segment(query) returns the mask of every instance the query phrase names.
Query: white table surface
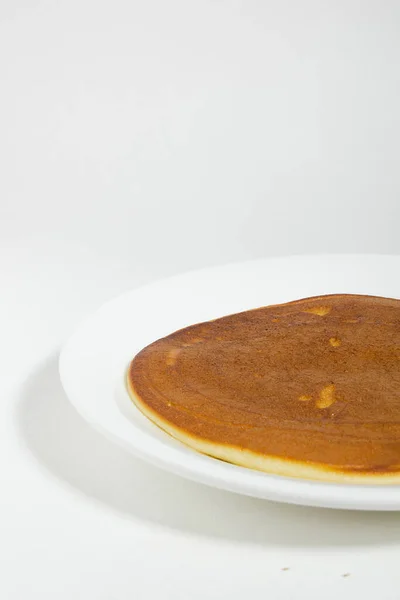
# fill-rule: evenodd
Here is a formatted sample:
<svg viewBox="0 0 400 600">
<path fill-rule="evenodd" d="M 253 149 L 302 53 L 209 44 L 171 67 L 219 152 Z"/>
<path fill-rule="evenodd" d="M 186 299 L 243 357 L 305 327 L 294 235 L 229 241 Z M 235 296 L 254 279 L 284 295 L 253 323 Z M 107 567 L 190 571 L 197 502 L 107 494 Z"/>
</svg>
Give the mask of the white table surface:
<svg viewBox="0 0 400 600">
<path fill-rule="evenodd" d="M 127 600 L 133 598 L 177 599 L 272 598 L 367 598 L 398 599 L 400 534 L 400 515 L 328 511 L 273 504 L 210 489 L 164 473 L 132 457 L 90 428 L 71 407 L 60 386 L 57 369 L 57 352 L 61 341 L 82 318 L 103 301 L 133 285 L 128 269 L 103 263 L 72 243 L 54 243 L 52 255 L 45 256 L 46 239 L 27 250 L 8 246 L 1 259 L 0 321 L 1 401 L 0 435 L 2 484 L 0 498 L 1 563 L 0 596 L 8 600 L 33 599 L 66 599 Z M 65 268 L 61 277 L 58 267 L 61 261 Z"/>
</svg>

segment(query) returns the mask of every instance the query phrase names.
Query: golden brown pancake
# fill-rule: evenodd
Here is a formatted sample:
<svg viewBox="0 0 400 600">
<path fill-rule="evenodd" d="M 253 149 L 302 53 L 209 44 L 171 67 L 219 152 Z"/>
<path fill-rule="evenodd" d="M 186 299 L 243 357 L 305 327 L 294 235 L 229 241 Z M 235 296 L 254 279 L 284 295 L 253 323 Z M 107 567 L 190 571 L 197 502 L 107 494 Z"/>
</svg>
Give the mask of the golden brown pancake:
<svg viewBox="0 0 400 600">
<path fill-rule="evenodd" d="M 144 349 L 133 359 L 128 372 L 128 386 L 133 400 L 143 413 L 164 430 L 196 450 L 231 463 L 280 475 L 352 483 L 400 483 L 400 300 L 357 295 L 332 295 L 305 299 L 285 304 L 264 307 L 188 327 L 155 342 Z"/>
</svg>

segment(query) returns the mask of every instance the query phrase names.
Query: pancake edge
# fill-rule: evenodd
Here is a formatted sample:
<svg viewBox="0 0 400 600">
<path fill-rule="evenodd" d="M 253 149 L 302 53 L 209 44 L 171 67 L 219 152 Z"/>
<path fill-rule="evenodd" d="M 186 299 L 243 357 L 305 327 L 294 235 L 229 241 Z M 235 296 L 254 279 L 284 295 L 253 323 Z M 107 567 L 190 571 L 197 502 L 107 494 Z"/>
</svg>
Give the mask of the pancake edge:
<svg viewBox="0 0 400 600">
<path fill-rule="evenodd" d="M 189 433 L 163 418 L 146 404 L 135 391 L 130 377 L 132 360 L 126 372 L 126 387 L 131 400 L 141 413 L 160 429 L 192 450 L 212 458 L 240 467 L 265 473 L 289 478 L 315 481 L 327 483 L 367 485 L 400 485 L 400 472 L 391 471 L 379 472 L 366 471 L 362 472 L 340 470 L 320 463 L 305 462 L 259 454 L 240 447 L 228 444 L 219 444 L 198 436 Z"/>
</svg>

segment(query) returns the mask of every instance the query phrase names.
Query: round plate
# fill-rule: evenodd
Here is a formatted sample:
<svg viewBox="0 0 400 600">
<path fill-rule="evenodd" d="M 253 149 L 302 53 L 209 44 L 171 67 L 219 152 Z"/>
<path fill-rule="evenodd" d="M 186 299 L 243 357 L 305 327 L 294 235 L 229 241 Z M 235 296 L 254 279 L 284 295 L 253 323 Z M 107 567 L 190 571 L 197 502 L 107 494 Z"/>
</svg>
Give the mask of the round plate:
<svg viewBox="0 0 400 600">
<path fill-rule="evenodd" d="M 400 510 L 400 486 L 371 486 L 324 483 L 271 475 L 232 465 L 195 452 L 166 434 L 145 418 L 135 407 L 128 396 L 124 380 L 129 362 L 138 351 L 151 342 L 185 326 L 256 307 L 284 302 L 310 296 L 333 293 L 369 294 L 400 298 L 400 256 L 331 256 L 297 257 L 254 261 L 199 271 L 164 280 L 126 294 L 108 303 L 97 312 L 72 336 L 63 349 L 60 358 L 60 371 L 62 383 L 70 400 L 83 417 L 99 430 L 137 455 L 164 469 L 205 484 L 256 497 L 304 505 L 367 510 Z"/>
</svg>

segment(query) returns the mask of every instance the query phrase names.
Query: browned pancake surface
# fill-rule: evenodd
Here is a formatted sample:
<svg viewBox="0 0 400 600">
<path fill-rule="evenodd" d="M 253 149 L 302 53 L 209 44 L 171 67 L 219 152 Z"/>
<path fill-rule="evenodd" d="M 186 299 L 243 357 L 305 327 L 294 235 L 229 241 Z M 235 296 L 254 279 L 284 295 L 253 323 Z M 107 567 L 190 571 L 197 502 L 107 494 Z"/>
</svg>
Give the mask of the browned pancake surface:
<svg viewBox="0 0 400 600">
<path fill-rule="evenodd" d="M 307 299 L 245 312 L 189 327 L 157 341 L 144 349 L 134 358 L 129 369 L 128 382 L 133 397 L 140 408 L 158 424 L 190 445 L 203 448 L 205 452 L 229 460 L 229 449 L 236 449 L 232 462 L 247 465 L 246 459 L 241 460 L 237 451 L 263 457 L 281 459 L 287 463 L 312 465 L 337 472 L 383 475 L 400 472 L 400 300 L 364 296 L 333 295 Z M 204 441 L 203 446 L 191 444 L 191 440 Z M 282 471 L 265 465 L 265 470 Z"/>
</svg>

